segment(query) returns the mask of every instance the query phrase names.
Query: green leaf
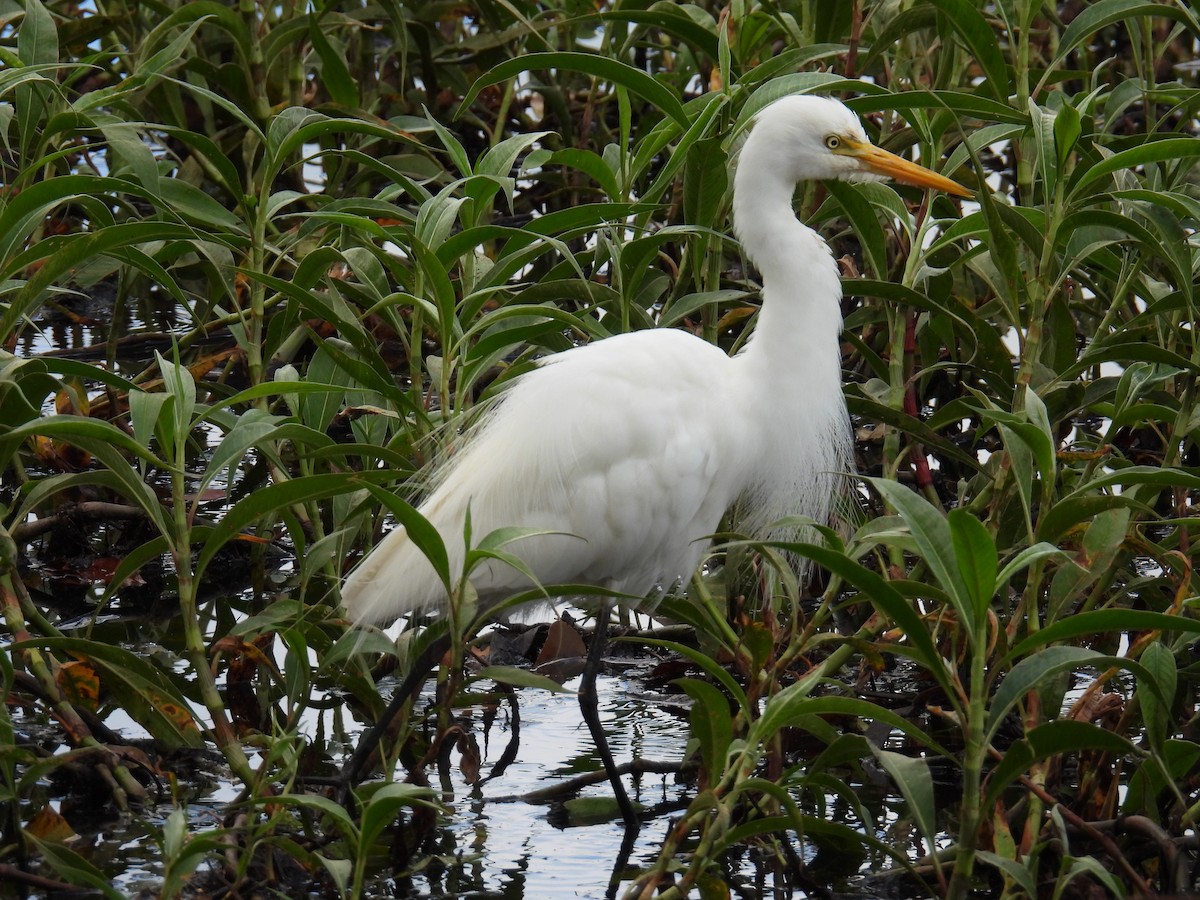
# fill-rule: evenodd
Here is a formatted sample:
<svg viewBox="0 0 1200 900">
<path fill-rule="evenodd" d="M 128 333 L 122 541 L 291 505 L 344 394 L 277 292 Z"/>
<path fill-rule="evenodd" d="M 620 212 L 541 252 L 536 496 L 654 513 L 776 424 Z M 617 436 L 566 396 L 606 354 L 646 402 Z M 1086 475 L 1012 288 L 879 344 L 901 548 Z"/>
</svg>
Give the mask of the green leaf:
<svg viewBox="0 0 1200 900">
<path fill-rule="evenodd" d="M 378 491 L 390 501 L 401 502 L 370 482 L 371 478 L 380 479 L 389 477 L 387 472 L 349 472 L 305 476 L 269 485 L 239 500 L 206 535 L 195 564 L 195 577 L 199 579 L 220 548 L 230 541 L 236 539 L 241 532 L 265 515 L 276 515 L 290 506 L 367 488 Z"/>
<path fill-rule="evenodd" d="M 1035 874 L 1031 867 L 988 851 L 976 851 L 977 859 L 998 869 L 1004 876 L 1023 890 L 1028 897 L 1034 897 L 1038 893 Z"/>
<path fill-rule="evenodd" d="M 360 105 L 358 87 L 347 66 L 343 53 L 336 51 L 325 36 L 316 15 L 309 18 L 309 37 L 313 47 L 321 61 L 320 72 L 320 81 L 334 102 L 344 107 L 355 107 Z"/>
<path fill-rule="evenodd" d="M 163 407 L 172 399 L 168 394 L 161 392 L 148 392 L 140 389 L 130 391 L 128 398 L 130 416 L 135 440 L 143 447 L 149 448 L 151 440 L 155 435 L 161 419 Z"/>
<path fill-rule="evenodd" d="M 997 575 L 991 592 L 993 596 L 1001 592 L 1011 577 L 1016 573 L 1042 559 L 1053 557 L 1068 558 L 1067 554 L 1055 545 L 1045 542 L 1041 542 L 1023 549 L 1010 560 Z"/>
<path fill-rule="evenodd" d="M 184 219 L 201 226 L 214 227 L 238 236 L 248 237 L 248 231 L 244 222 L 206 192 L 176 177 L 160 177 L 155 184 L 157 195 L 163 205 Z"/>
<path fill-rule="evenodd" d="M 1070 196 L 1073 201 L 1087 188 L 1115 172 L 1155 163 L 1175 160 L 1188 161 L 1200 157 L 1200 141 L 1192 137 L 1164 137 L 1151 140 L 1103 159 L 1092 165 L 1079 167 L 1071 188 Z M 1157 7 L 1164 10 L 1169 7 Z"/>
<path fill-rule="evenodd" d="M 690 121 L 674 92 L 646 73 L 620 60 L 594 54 L 574 52 L 541 52 L 525 54 L 502 62 L 474 82 L 459 106 L 456 116 L 461 116 L 484 88 L 509 80 L 528 71 L 560 69 L 585 73 L 624 87 L 667 115 L 681 128 L 686 129 Z"/>
<path fill-rule="evenodd" d="M 196 390 L 195 381 L 191 373 L 185 366 L 167 361 L 157 350 L 155 355 L 162 377 L 164 389 L 173 401 L 170 408 L 174 416 L 170 423 L 159 423 L 164 426 L 160 434 L 167 436 L 169 449 L 164 448 L 168 457 L 173 459 L 175 455 L 174 451 L 184 446 L 191 428 L 196 399 Z"/>
<path fill-rule="evenodd" d="M 937 807 L 934 796 L 933 781 L 927 760 L 917 757 L 911 757 L 871 746 L 872 752 L 890 776 L 907 802 L 908 809 L 925 839 L 931 853 L 936 852 L 936 844 L 939 834 Z"/>
<path fill-rule="evenodd" d="M 222 472 L 228 466 L 238 464 L 250 449 L 272 439 L 279 430 L 280 423 L 284 421 L 283 417 L 272 415 L 260 409 L 251 409 L 236 418 L 234 426 L 223 438 L 206 466 L 198 491 L 203 492 Z M 230 476 L 229 483 L 233 483 L 235 479 Z"/>
<path fill-rule="evenodd" d="M 743 710 L 747 708 L 748 701 L 744 690 L 727 670 L 707 654 L 700 650 L 680 643 L 655 639 L 644 639 L 639 642 L 649 646 L 658 646 L 683 656 L 699 667 L 704 673 L 723 687 L 728 695 L 733 698 L 739 709 Z"/>
<path fill-rule="evenodd" d="M 973 60 L 979 64 L 985 75 L 985 85 L 994 99 L 1001 102 L 1006 101 L 1011 92 L 1008 74 L 1009 68 L 1003 55 L 998 37 L 976 5 L 968 0 L 928 0 L 944 14 L 944 19 L 957 34 L 968 49 Z"/>
<path fill-rule="evenodd" d="M 855 234 L 859 240 L 867 263 L 866 268 L 872 278 L 886 280 L 889 268 L 883 228 L 874 209 L 856 185 L 835 181 L 826 182 L 827 191 L 838 201 L 850 222 Z"/>
<path fill-rule="evenodd" d="M 1098 0 L 1084 5 L 1059 38 L 1056 57 L 1047 67 L 1047 71 L 1054 69 L 1087 38 L 1109 25 L 1139 17 L 1168 17 L 1187 24 L 1194 34 L 1200 33 L 1200 25 L 1187 7 L 1136 0 Z"/>
<path fill-rule="evenodd" d="M 528 670 L 510 666 L 486 666 L 479 671 L 476 677 L 480 679 L 491 679 L 511 686 L 537 689 L 560 693 L 572 693 L 572 690 L 547 677 Z"/>
<path fill-rule="evenodd" d="M 1157 630 L 1174 633 L 1200 634 L 1200 621 L 1186 617 L 1133 609 L 1106 609 L 1086 612 L 1071 616 L 1047 626 L 1019 643 L 1008 652 L 1007 659 L 1017 659 L 1027 656 L 1037 649 L 1049 643 L 1068 640 L 1077 637 L 1109 632 L 1122 634 L 1132 632 Z"/>
<path fill-rule="evenodd" d="M 23 839 L 30 842 L 44 859 L 55 876 L 69 883 L 87 888 L 113 900 L 120 900 L 128 895 L 114 887 L 111 877 L 98 869 L 83 856 L 63 844 L 41 840 L 26 829 L 22 834 Z"/>
<path fill-rule="evenodd" d="M 150 451 L 120 429 L 105 421 L 80 416 L 58 415 L 43 418 L 9 430 L 8 438 L 19 441 L 38 436 L 64 440 L 87 451 L 111 473 L 114 485 L 130 500 L 139 506 L 160 533 L 169 535 L 173 533 L 159 498 L 129 464 L 122 451 L 138 457 L 159 468 L 168 469 L 170 465 L 154 456 Z"/>
<path fill-rule="evenodd" d="M 638 147 L 630 168 L 632 177 L 639 177 L 654 166 L 658 172 L 642 196 L 653 203 L 664 197 L 670 189 L 678 172 L 698 144 L 714 126 L 718 115 L 725 105 L 726 94 L 708 94 L 701 98 L 706 104 L 678 139 L 665 165 L 661 164 L 660 155 L 667 142 L 675 138 L 678 124 L 674 119 L 660 123 Z"/>
<path fill-rule="evenodd" d="M 1060 171 L 1066 168 L 1069 159 L 1082 133 L 1081 117 L 1079 111 L 1064 98 L 1064 103 L 1058 111 L 1054 124 L 1054 141 L 1057 153 L 1057 161 Z"/>
<path fill-rule="evenodd" d="M 946 663 L 934 644 L 925 622 L 904 597 L 890 584 L 876 573 L 862 566 L 842 553 L 817 545 L 803 543 L 771 542 L 772 546 L 798 554 L 807 558 L 859 588 L 870 602 L 899 626 L 913 647 L 913 657 L 924 666 L 947 692 L 953 694 L 953 689 L 946 671 Z"/>
<path fill-rule="evenodd" d="M 440 533 L 414 507 L 394 495 L 371 483 L 364 485 L 400 523 L 406 530 L 408 537 L 427 559 L 437 574 L 448 593 L 451 589 L 452 579 L 457 577 L 457 573 L 450 573 L 448 554 Z"/>
<path fill-rule="evenodd" d="M 1178 679 L 1177 665 L 1173 654 L 1158 640 L 1146 647 L 1139 659 L 1156 682 L 1156 690 L 1139 690 L 1135 695 L 1139 701 L 1145 723 L 1147 736 L 1155 749 L 1160 750 L 1172 734 L 1173 724 L 1170 705 L 1162 702 L 1159 698 L 1164 697 L 1171 701 L 1175 698 Z"/>
<path fill-rule="evenodd" d="M 363 807 L 358 849 L 359 855 L 366 855 L 372 845 L 387 826 L 395 820 L 398 812 L 405 807 L 423 806 L 435 810 L 439 809 L 434 791 L 430 788 L 407 783 L 391 782 L 373 790 Z"/>
<path fill-rule="evenodd" d="M 544 165 L 559 165 L 575 169 L 588 175 L 601 189 L 607 200 L 618 203 L 625 199 L 614 172 L 601 156 L 587 149 L 570 148 L 553 152 Z"/>
<path fill-rule="evenodd" d="M 1058 179 L 1058 154 L 1055 144 L 1055 126 L 1056 116 L 1053 110 L 1039 106 L 1031 97 L 1028 101 L 1028 109 L 1031 119 L 1034 142 L 1037 153 L 1037 159 L 1044 187 L 1044 192 L 1048 197 L 1053 195 Z"/>
<path fill-rule="evenodd" d="M 726 757 L 733 737 L 732 720 L 727 696 L 715 686 L 707 682 L 691 678 L 676 679 L 676 684 L 686 692 L 693 702 L 689 715 L 691 734 L 699 741 L 701 755 L 710 786 L 716 784 L 724 773 Z"/>
<path fill-rule="evenodd" d="M 1106 656 L 1084 648 L 1065 646 L 1052 646 L 1020 660 L 1001 683 L 993 698 L 985 730 L 985 741 L 991 741 L 1002 721 L 1012 707 L 1031 691 L 1037 690 L 1044 681 L 1064 672 L 1087 666 L 1098 668 L 1116 667 L 1128 671 L 1138 679 L 1139 684 L 1158 694 L 1158 701 L 1167 706 L 1173 699 L 1162 694 L 1161 685 L 1141 663 L 1126 658 Z M 1032 643 L 1029 639 L 1022 644 Z M 1048 626 L 1047 631 L 1056 626 Z M 1011 651 L 1010 658 L 1016 655 Z"/>
<path fill-rule="evenodd" d="M 489 149 L 478 161 L 475 168 L 476 174 L 499 178 L 509 176 L 519 156 L 552 132 L 546 131 L 534 131 L 510 136 Z M 596 154 L 586 154 L 594 157 Z"/>
<path fill-rule="evenodd" d="M 145 139 L 132 123 L 106 122 L 100 123 L 100 129 L 111 150 L 115 151 L 117 157 L 122 166 L 111 165 L 111 174 L 121 174 L 121 169 L 127 167 L 146 190 L 160 192 L 161 186 L 158 165 Z M 175 179 L 161 179 L 169 183 Z"/>
<path fill-rule="evenodd" d="M 722 204 L 728 189 L 727 157 L 720 138 L 713 137 L 697 141 L 694 148 L 688 155 L 684 170 L 683 189 L 683 207 L 686 221 L 696 226 L 713 227 L 718 225 Z"/>
<path fill-rule="evenodd" d="M 455 135 L 441 124 L 427 109 L 423 108 L 424 114 L 458 171 L 460 176 L 465 178 L 473 174 L 474 170 L 469 157 L 465 149 Z M 418 235 L 422 234 L 418 228 Z"/>
<path fill-rule="evenodd" d="M 1003 758 L 989 774 L 983 809 L 991 809 L 1006 787 L 1026 772 L 1037 761 L 1064 754 L 1076 754 L 1085 750 L 1095 750 L 1120 756 L 1138 752 L 1125 737 L 1094 725 L 1069 719 L 1061 719 L 1033 729 L 1021 740 L 1009 746 Z"/>
<path fill-rule="evenodd" d="M 967 625 L 972 640 L 979 640 L 983 621 L 961 574 L 948 522 L 939 510 L 904 486 L 886 479 L 870 478 L 866 479 L 905 520 L 921 552 L 922 557 L 951 599 L 956 609 Z"/>
<path fill-rule="evenodd" d="M 957 567 L 968 592 L 974 603 L 977 622 L 984 622 L 996 588 L 998 562 L 995 543 L 989 531 L 973 514 L 961 509 L 952 509 L 947 517 Z"/>
<path fill-rule="evenodd" d="M 137 548 L 125 554 L 111 576 L 99 605 L 101 609 L 123 585 L 131 577 L 144 565 L 171 552 L 171 545 L 167 538 L 161 535 L 148 541 Z"/>
<path fill-rule="evenodd" d="M 40 0 L 24 0 L 24 17 L 18 30 L 16 43 L 18 56 L 27 66 L 59 63 L 59 49 L 58 34 L 52 17 Z"/>
<path fill-rule="evenodd" d="M 146 660 L 121 647 L 99 641 L 66 637 L 43 637 L 15 643 L 11 647 L 12 653 L 28 648 L 57 651 L 90 661 L 100 671 L 105 690 L 158 741 L 171 748 L 204 746 L 204 741 L 192 718 L 189 704 L 168 676 Z"/>
<path fill-rule="evenodd" d="M 1026 528 L 1032 531 L 1034 511 L 1035 466 L 1030 445 L 1011 424 L 1001 423 L 996 426 L 1004 447 L 1007 452 L 1015 488 L 1024 514 Z M 1036 438 L 1036 434 L 1026 426 L 1025 433 Z M 1026 423 L 1015 422 L 1018 428 Z"/>
<path fill-rule="evenodd" d="M 674 2 L 655 2 L 648 10 L 624 7 L 611 10 L 601 10 L 596 15 L 600 20 L 630 22 L 645 26 L 645 31 L 652 29 L 672 35 L 685 45 L 694 48 L 710 59 L 716 60 L 718 51 L 715 20 L 705 12 L 706 24 L 700 23 L 683 8 Z"/>
<path fill-rule="evenodd" d="M 946 754 L 950 752 L 909 719 L 875 703 L 848 696 L 809 696 L 799 684 L 790 686 L 768 700 L 763 716 L 769 720 L 760 726 L 761 718 L 754 725 L 753 737 L 758 740 L 766 740 L 780 728 L 787 726 L 803 727 L 804 718 L 826 716 L 835 721 L 849 717 L 884 723 L 935 753 Z"/>
</svg>

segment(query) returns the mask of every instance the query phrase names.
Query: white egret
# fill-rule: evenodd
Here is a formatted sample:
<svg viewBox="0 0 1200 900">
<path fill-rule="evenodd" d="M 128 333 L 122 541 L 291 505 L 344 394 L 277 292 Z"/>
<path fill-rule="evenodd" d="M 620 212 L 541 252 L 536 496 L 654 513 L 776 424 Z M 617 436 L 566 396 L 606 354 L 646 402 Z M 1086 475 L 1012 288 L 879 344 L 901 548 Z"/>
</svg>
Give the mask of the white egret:
<svg viewBox="0 0 1200 900">
<path fill-rule="evenodd" d="M 420 511 L 436 528 L 448 547 L 452 572 L 461 571 L 467 509 L 475 537 L 508 525 L 557 532 L 524 538 L 506 548 L 521 558 L 542 584 L 588 583 L 643 597 L 691 578 L 707 550 L 705 536 L 715 532 L 723 515 L 734 503 L 749 516 L 737 524 L 741 531 L 763 535 L 768 525 L 789 514 L 825 521 L 851 459 L 851 441 L 840 368 L 841 290 L 838 268 L 824 239 L 796 218 L 791 204 L 799 180 L 880 178 L 971 196 L 960 184 L 872 145 L 855 115 L 836 99 L 788 95 L 760 111 L 738 158 L 733 192 L 733 226 L 746 255 L 762 274 L 762 305 L 752 339 L 732 358 L 693 334 L 662 328 L 624 334 L 552 355 L 510 387 L 459 452 L 443 464 Z M 347 579 L 341 592 L 345 609 L 356 623 L 383 622 L 413 611 L 435 609 L 448 599 L 432 567 L 400 527 L 389 533 Z M 501 562 L 487 562 L 469 575 L 484 607 L 531 585 L 524 575 Z M 580 692 L 597 745 L 604 744 L 594 713 L 594 694 L 586 683 Z M 601 749 L 619 800 L 625 795 L 603 745 Z M 598 648 L 608 616 L 604 607 L 597 622 Z"/>
</svg>

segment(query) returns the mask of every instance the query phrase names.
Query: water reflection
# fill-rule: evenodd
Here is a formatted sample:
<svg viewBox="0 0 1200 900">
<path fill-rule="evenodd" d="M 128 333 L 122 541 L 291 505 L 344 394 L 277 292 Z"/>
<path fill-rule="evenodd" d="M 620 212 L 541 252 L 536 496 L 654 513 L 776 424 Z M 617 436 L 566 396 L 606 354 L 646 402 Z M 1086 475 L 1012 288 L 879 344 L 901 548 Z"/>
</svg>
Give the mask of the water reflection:
<svg viewBox="0 0 1200 900">
<path fill-rule="evenodd" d="M 447 801 L 450 817 L 423 851 L 436 857 L 407 883 L 408 896 L 434 898 L 465 897 L 492 898 L 603 898 L 609 888 L 610 869 L 621 853 L 625 830 L 620 820 L 570 828 L 552 805 L 525 803 L 521 795 L 601 768 L 573 693 L 557 694 L 527 689 L 518 691 L 521 718 L 520 751 L 502 777 L 472 788 L 454 771 L 455 797 Z M 687 735 L 686 722 L 655 707 L 629 698 L 633 685 L 621 677 L 601 676 L 598 680 L 601 714 L 617 764 L 635 757 L 675 761 L 682 756 Z M 668 775 L 645 775 L 632 787 L 631 798 L 648 806 L 683 802 L 684 790 Z M 632 872 L 650 865 L 661 845 L 667 820 L 659 819 L 645 823 L 628 860 Z M 484 747 L 483 735 L 477 733 L 486 773 L 502 752 L 509 737 L 508 725 L 498 717 Z M 584 790 L 581 796 L 609 796 L 612 790 L 606 780 Z M 388 879 L 376 883 L 377 896 L 390 895 L 400 886 Z"/>
<path fill-rule="evenodd" d="M 108 342 L 121 338 L 136 340 L 138 335 L 173 332 L 191 319 L 187 311 L 154 288 L 136 297 L 117 298 L 115 288 L 105 283 L 88 287 L 88 293 L 65 294 L 53 304 L 42 308 L 34 318 L 34 328 L 27 328 L 20 332 L 14 352 L 17 356 L 28 357 L 49 353 L 94 361 L 106 359 Z"/>
</svg>

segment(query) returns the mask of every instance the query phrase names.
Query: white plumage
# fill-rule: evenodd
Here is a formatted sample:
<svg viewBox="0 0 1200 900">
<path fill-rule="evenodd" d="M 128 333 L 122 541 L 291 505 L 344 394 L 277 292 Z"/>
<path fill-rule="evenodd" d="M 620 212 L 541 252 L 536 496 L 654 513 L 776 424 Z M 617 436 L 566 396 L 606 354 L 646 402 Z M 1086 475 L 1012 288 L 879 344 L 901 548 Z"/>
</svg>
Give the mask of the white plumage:
<svg viewBox="0 0 1200 900">
<path fill-rule="evenodd" d="M 786 514 L 826 520 L 851 458 L 849 423 L 841 388 L 839 341 L 841 290 L 838 271 L 825 241 L 796 219 L 791 205 L 795 186 L 801 180 L 884 176 L 969 197 L 963 186 L 870 145 L 856 116 L 837 100 L 792 95 L 761 111 L 740 154 L 734 184 L 734 229 L 747 255 L 763 275 L 763 303 L 752 340 L 733 358 L 691 334 L 666 328 L 620 335 L 549 357 L 510 387 L 458 454 L 443 462 L 420 512 L 436 527 L 449 549 L 452 574 L 462 571 L 464 518 L 469 504 L 475 540 L 500 527 L 522 526 L 564 533 L 526 537 L 508 547 L 545 583 L 590 583 L 641 596 L 689 579 L 707 551 L 706 541 L 735 500 L 746 515 L 738 527 L 759 534 Z M 379 622 L 446 603 L 445 592 L 422 554 L 399 527 L 388 534 L 346 580 L 342 594 L 346 611 L 357 622 Z M 470 576 L 485 603 L 530 586 L 524 576 L 500 562 L 488 562 Z"/>
</svg>

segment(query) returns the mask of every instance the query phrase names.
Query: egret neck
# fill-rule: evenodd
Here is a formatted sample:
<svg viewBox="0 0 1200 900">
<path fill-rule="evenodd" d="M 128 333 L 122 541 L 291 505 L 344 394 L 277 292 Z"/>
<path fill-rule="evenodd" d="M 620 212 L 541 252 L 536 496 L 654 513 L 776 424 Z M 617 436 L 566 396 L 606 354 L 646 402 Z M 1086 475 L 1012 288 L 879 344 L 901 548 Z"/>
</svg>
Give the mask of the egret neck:
<svg viewBox="0 0 1200 900">
<path fill-rule="evenodd" d="M 771 148 L 755 142 L 753 132 L 743 149 L 736 169 L 733 213 L 734 229 L 748 258 L 759 269 L 763 286 L 761 307 L 752 337 L 733 363 L 748 403 L 765 407 L 766 415 L 749 415 L 752 430 L 746 448 L 757 456 L 756 483 L 745 495 L 738 530 L 762 535 L 771 522 L 802 511 L 821 522 L 830 512 L 836 496 L 846 488 L 837 482 L 850 468 L 852 452 L 848 415 L 843 397 L 839 336 L 842 325 L 840 302 L 842 293 L 838 271 L 828 245 L 816 232 L 798 220 L 791 205 L 797 179 L 769 159 Z M 801 536 L 791 531 L 771 535 L 786 540 Z"/>
</svg>

